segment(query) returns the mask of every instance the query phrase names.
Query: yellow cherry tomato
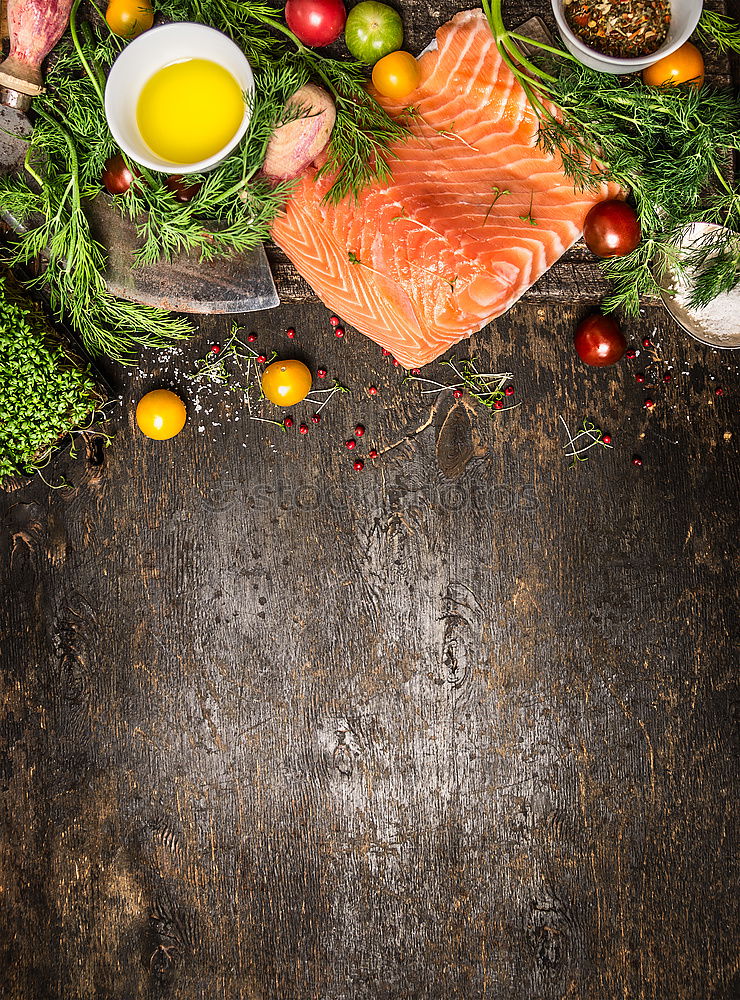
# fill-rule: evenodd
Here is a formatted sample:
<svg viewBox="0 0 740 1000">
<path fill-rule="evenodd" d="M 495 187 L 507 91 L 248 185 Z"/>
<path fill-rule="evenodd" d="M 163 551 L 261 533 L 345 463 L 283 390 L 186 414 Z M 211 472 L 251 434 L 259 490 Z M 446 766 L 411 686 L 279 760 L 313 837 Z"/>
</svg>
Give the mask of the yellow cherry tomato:
<svg viewBox="0 0 740 1000">
<path fill-rule="evenodd" d="M 404 98 L 417 88 L 420 80 L 420 70 L 416 59 L 410 53 L 399 50 L 386 55 L 377 62 L 373 68 L 372 75 L 373 84 L 381 95 L 394 99 L 400 99 Z"/>
<path fill-rule="evenodd" d="M 184 403 L 175 393 L 165 389 L 158 389 L 145 394 L 139 401 L 136 411 L 136 421 L 143 434 L 152 439 L 159 440 L 165 440 L 176 436 L 182 429 L 186 420 L 186 411 Z"/>
<path fill-rule="evenodd" d="M 128 39 L 132 39 L 152 27 L 154 15 L 153 9 L 148 0 L 110 0 L 105 15 L 106 22 L 113 33 Z"/>
<path fill-rule="evenodd" d="M 642 75 L 643 82 L 647 85 L 658 87 L 667 84 L 674 85 L 692 81 L 696 87 L 701 87 L 704 81 L 704 60 L 699 50 L 691 42 L 687 42 L 672 53 L 659 60 L 643 70 Z"/>
<path fill-rule="evenodd" d="M 311 389 L 312 377 L 308 368 L 299 360 L 274 361 L 265 370 L 262 377 L 262 389 L 265 396 L 274 404 L 285 407 L 294 405 L 304 399 Z"/>
</svg>

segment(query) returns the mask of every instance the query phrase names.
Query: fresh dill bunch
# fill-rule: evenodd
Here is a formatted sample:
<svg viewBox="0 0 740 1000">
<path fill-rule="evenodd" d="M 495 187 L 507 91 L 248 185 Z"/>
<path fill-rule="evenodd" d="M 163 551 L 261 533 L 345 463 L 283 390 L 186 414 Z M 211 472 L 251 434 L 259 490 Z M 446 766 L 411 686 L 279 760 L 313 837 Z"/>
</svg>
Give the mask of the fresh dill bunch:
<svg viewBox="0 0 740 1000">
<path fill-rule="evenodd" d="M 608 180 L 632 191 L 642 230 L 642 243 L 626 257 L 604 259 L 600 265 L 614 283 L 614 290 L 604 303 L 605 309 L 624 308 L 628 314 L 637 315 L 641 295 L 660 293 L 662 272 L 689 266 L 680 247 L 683 233 L 694 223 L 703 221 L 740 229 L 740 194 L 732 188 L 723 168 L 729 150 L 740 150 L 740 103 L 730 90 L 704 86 L 645 87 L 638 79 L 624 81 L 598 74 L 586 67 L 569 63 L 563 67 L 550 93 L 560 112 L 542 122 L 540 140 L 545 148 L 553 152 L 568 144 L 576 130 L 582 162 L 565 166 L 578 186 Z M 701 252 L 707 259 L 699 269 L 693 303 L 704 304 L 715 295 L 734 286 L 738 279 L 737 254 L 727 247 L 721 230 L 690 252 L 693 265 L 701 265 Z M 594 151 L 605 166 L 595 168 L 587 161 L 587 150 Z"/>
<path fill-rule="evenodd" d="M 613 291 L 601 305 L 607 311 L 620 307 L 632 316 L 638 313 L 641 295 L 661 293 L 664 271 L 690 273 L 692 305 L 702 305 L 740 281 L 738 242 L 732 230 L 740 230 L 740 193 L 728 177 L 732 154 L 740 150 L 740 102 L 732 90 L 688 83 L 657 88 L 643 85 L 638 77 L 626 78 L 595 72 L 561 49 L 511 32 L 504 26 L 500 0 L 483 0 L 483 7 L 502 58 L 522 86 L 540 122 L 538 142 L 548 152 L 559 156 L 576 189 L 599 189 L 604 182 L 614 182 L 632 193 L 641 225 L 642 242 L 628 255 L 600 260 L 600 265 L 613 284 Z M 740 26 L 725 16 L 704 12 L 699 36 L 716 44 L 723 51 L 740 49 Z M 681 245 L 689 225 L 706 221 L 725 228 L 710 232 L 700 244 L 688 250 Z M 533 47 L 547 57 L 547 70 L 534 63 L 523 50 L 524 45 Z"/>
<path fill-rule="evenodd" d="M 711 10 L 705 9 L 695 30 L 695 34 L 701 43 L 708 47 L 715 46 L 722 54 L 731 51 L 740 52 L 740 25 L 730 17 Z"/>
<path fill-rule="evenodd" d="M 81 337 L 91 354 L 104 354 L 114 359 L 125 360 L 137 346 L 159 347 L 193 333 L 190 324 L 163 311 L 117 299 L 106 290 L 104 277 L 106 258 L 104 248 L 93 239 L 83 208 L 83 199 L 90 194 L 81 184 L 76 150 L 69 134 L 42 111 L 26 157 L 26 173 L 32 178 L 0 176 L 0 201 L 11 215 L 29 225 L 3 252 L 3 261 L 9 266 L 32 263 L 43 257 L 47 266 L 34 283 L 46 287 L 51 308 L 58 318 L 65 316 Z M 38 163 L 34 159 L 40 152 L 43 157 L 44 179 L 37 172 Z M 59 154 L 60 137 L 66 141 L 66 159 Z"/>
<path fill-rule="evenodd" d="M 157 0 L 157 13 L 160 18 L 170 21 L 193 21 L 215 27 L 233 39 L 245 53 L 253 69 L 258 71 L 275 67 L 289 52 L 287 37 L 275 33 L 273 23 L 280 20 L 280 13 L 275 7 L 260 0 L 244 2 L 240 0 Z"/>
</svg>

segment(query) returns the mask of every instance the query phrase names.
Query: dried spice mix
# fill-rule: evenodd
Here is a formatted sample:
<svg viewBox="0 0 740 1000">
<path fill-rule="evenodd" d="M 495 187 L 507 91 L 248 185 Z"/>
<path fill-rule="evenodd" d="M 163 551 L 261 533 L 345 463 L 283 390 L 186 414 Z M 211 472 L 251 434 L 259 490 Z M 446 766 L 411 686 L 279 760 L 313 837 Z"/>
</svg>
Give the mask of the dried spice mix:
<svg viewBox="0 0 740 1000">
<path fill-rule="evenodd" d="M 666 38 L 671 16 L 669 0 L 569 0 L 563 0 L 563 10 L 569 25 L 584 43 L 601 53 L 620 58 L 631 58 L 650 54 L 656 51 Z"/>
</svg>

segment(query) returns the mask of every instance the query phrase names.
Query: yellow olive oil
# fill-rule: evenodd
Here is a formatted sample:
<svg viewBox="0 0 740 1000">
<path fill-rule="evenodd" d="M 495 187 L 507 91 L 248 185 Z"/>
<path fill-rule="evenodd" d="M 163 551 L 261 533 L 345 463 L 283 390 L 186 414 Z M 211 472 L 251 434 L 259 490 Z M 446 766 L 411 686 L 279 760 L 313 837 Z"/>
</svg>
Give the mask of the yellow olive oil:
<svg viewBox="0 0 740 1000">
<path fill-rule="evenodd" d="M 137 123 L 142 137 L 156 156 L 176 164 L 189 165 L 214 156 L 232 139 L 241 124 L 244 113 L 244 100 L 239 84 L 232 74 L 216 63 L 202 59 L 189 59 L 166 66 L 155 73 L 143 87 L 137 104 Z"/>
</svg>

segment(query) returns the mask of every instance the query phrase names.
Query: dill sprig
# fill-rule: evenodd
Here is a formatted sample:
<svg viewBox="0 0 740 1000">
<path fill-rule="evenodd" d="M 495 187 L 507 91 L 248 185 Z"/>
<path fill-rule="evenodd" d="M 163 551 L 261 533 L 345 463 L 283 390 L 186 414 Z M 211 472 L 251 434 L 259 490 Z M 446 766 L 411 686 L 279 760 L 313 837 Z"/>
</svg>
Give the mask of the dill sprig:
<svg viewBox="0 0 740 1000">
<path fill-rule="evenodd" d="M 732 230 L 740 230 L 740 193 L 727 177 L 733 151 L 740 151 L 740 102 L 731 89 L 688 84 L 650 88 L 634 77 L 628 79 L 592 71 L 561 49 L 508 31 L 503 22 L 500 0 L 482 0 L 500 55 L 522 86 L 540 122 L 538 142 L 547 152 L 558 154 L 576 189 L 595 189 L 610 181 L 632 192 L 640 221 L 643 241 L 632 253 L 599 262 L 614 287 L 602 306 L 607 311 L 622 307 L 628 315 L 637 315 L 641 296 L 662 292 L 661 279 L 666 269 L 691 274 L 691 304 L 702 305 L 740 281 L 740 248 Z M 713 42 L 723 51 L 740 49 L 740 26 L 724 16 L 705 11 L 698 30 L 702 39 Z M 700 245 L 687 249 L 681 244 L 688 227 L 697 222 L 710 222 L 724 228 L 709 233 Z M 539 66 L 523 51 L 523 45 L 532 46 L 548 58 L 548 70 Z"/>
<path fill-rule="evenodd" d="M 114 202 L 136 225 L 141 244 L 136 256 L 138 263 L 151 265 L 161 258 L 170 259 L 174 254 L 196 250 L 204 260 L 230 253 L 239 253 L 256 248 L 267 240 L 276 215 L 280 212 L 293 186 L 292 182 L 273 183 L 258 175 L 270 137 L 279 122 L 288 120 L 284 111 L 285 100 L 306 82 L 307 74 L 299 67 L 269 67 L 262 72 L 252 102 L 252 118 L 247 136 L 242 146 L 215 170 L 205 175 L 190 175 L 187 180 L 199 189 L 189 202 L 179 202 L 174 193 L 167 189 L 156 174 L 145 171 L 124 195 L 115 198 Z M 300 108 L 293 113 L 299 117 Z"/>
<path fill-rule="evenodd" d="M 740 52 L 740 25 L 730 17 L 705 8 L 695 31 L 696 35 L 701 43 L 708 46 L 714 45 L 722 54 L 731 51 Z"/>
</svg>

